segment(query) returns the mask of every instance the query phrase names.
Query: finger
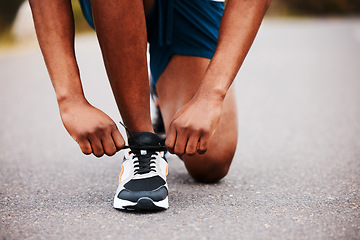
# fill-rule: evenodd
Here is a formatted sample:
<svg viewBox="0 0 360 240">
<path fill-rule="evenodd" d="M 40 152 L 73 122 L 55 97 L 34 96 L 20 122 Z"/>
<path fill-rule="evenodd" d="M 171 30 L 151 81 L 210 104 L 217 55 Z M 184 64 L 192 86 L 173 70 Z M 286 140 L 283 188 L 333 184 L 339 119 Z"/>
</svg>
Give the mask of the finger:
<svg viewBox="0 0 360 240">
<path fill-rule="evenodd" d="M 84 138 L 85 139 L 82 139 L 79 141 L 78 142 L 79 145 L 81 150 L 84 154 L 88 155 L 92 153 L 92 148 L 90 142 L 89 143 L 88 139 Z"/>
<path fill-rule="evenodd" d="M 172 126 L 172 123 L 169 128 L 169 133 L 168 131 L 166 139 L 165 144 L 167 148 L 170 153 L 174 153 L 174 149 L 176 137 L 177 133 L 175 127 Z"/>
<path fill-rule="evenodd" d="M 198 148 L 197 152 L 200 154 L 204 154 L 208 149 L 209 142 L 210 136 L 208 134 L 204 134 L 206 135 L 201 136 L 199 146 L 198 144 Z"/>
<path fill-rule="evenodd" d="M 199 136 L 195 135 L 191 136 L 187 142 L 186 147 L 185 153 L 190 156 L 194 155 L 196 153 L 198 146 L 199 140 Z"/>
<path fill-rule="evenodd" d="M 95 136 L 93 136 L 89 138 L 89 142 L 90 141 L 93 152 L 93 153 L 96 157 L 100 157 L 104 155 L 104 150 L 100 139 Z"/>
<path fill-rule="evenodd" d="M 125 145 L 125 142 L 121 134 L 117 128 L 116 129 L 112 131 L 111 135 L 115 144 L 116 150 L 118 151 L 122 149 Z"/>
<path fill-rule="evenodd" d="M 104 136 L 101 140 L 105 154 L 109 156 L 113 156 L 116 152 L 117 150 L 113 139 L 111 135 L 112 134 L 107 134 L 109 135 Z"/>
<path fill-rule="evenodd" d="M 180 156 L 184 154 L 185 153 L 186 145 L 188 140 L 188 136 L 187 132 L 183 131 L 179 134 L 178 132 L 175 142 L 174 153 Z"/>
</svg>

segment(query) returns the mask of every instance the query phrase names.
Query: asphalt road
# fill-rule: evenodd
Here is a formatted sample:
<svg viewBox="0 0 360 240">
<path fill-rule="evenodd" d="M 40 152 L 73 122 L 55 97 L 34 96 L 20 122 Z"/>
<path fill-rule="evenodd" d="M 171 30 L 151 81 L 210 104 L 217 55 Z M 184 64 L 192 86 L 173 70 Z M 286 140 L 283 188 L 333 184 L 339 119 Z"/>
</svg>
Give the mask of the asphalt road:
<svg viewBox="0 0 360 240">
<path fill-rule="evenodd" d="M 360 238 L 360 19 L 336 19 L 305 19 L 299 20 L 269 19 L 265 21 L 249 54 L 236 80 L 239 121 L 239 138 L 237 152 L 228 176 L 217 184 L 207 185 L 197 183 L 189 177 L 182 163 L 175 157 L 171 157 L 168 181 L 170 208 L 164 212 L 143 214 L 118 211 L 112 208 L 112 199 L 116 189 L 121 156 L 98 158 L 82 155 L 74 141 L 68 136 L 61 123 L 54 94 L 40 52 L 37 47 L 0 56 L 0 239 L 356 239 Z M 77 38 L 77 52 L 86 95 L 90 102 L 105 111 L 116 121 L 120 119 L 107 80 L 95 36 L 91 34 Z"/>
</svg>

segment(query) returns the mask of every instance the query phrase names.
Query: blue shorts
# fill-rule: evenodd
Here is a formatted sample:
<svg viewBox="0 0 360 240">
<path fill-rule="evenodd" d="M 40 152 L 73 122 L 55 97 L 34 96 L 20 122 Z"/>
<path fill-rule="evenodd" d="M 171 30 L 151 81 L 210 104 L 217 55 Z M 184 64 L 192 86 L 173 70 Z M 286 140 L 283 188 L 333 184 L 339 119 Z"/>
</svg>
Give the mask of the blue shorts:
<svg viewBox="0 0 360 240">
<path fill-rule="evenodd" d="M 220 23 L 224 7 L 224 3 L 220 1 L 202 0 L 155 0 L 153 8 L 146 18 L 148 41 L 150 45 L 150 68 L 153 84 L 155 84 L 167 65 L 171 57 L 175 54 L 191 56 L 196 56 L 210 59 L 213 57 L 217 43 Z M 89 0 L 79 0 L 85 17 L 89 24 L 94 28 L 91 6 Z"/>
</svg>

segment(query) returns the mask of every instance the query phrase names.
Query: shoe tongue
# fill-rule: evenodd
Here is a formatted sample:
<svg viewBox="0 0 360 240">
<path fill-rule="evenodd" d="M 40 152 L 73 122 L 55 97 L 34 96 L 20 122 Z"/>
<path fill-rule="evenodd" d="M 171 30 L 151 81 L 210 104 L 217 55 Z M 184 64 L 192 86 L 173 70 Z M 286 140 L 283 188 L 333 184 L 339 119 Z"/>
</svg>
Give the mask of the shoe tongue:
<svg viewBox="0 0 360 240">
<path fill-rule="evenodd" d="M 148 132 L 139 132 L 134 134 L 133 133 L 133 137 L 130 137 L 128 140 L 129 145 L 138 145 L 136 144 L 151 146 L 159 146 L 161 139 L 155 134 Z"/>
</svg>

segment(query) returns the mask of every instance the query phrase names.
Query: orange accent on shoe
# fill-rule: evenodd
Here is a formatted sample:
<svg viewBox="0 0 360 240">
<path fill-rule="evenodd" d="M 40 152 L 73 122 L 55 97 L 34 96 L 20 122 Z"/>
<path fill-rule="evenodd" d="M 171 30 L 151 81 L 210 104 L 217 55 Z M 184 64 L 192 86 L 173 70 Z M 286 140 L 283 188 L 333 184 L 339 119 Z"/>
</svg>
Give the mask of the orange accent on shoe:
<svg viewBox="0 0 360 240">
<path fill-rule="evenodd" d="M 121 177 L 124 171 L 124 168 L 122 163 L 121 165 L 121 169 L 122 167 L 121 172 L 119 176 L 119 183 L 121 181 Z"/>
<path fill-rule="evenodd" d="M 167 163 L 165 176 L 169 175 L 168 174 L 168 165 Z"/>
</svg>

